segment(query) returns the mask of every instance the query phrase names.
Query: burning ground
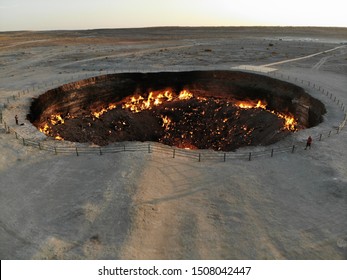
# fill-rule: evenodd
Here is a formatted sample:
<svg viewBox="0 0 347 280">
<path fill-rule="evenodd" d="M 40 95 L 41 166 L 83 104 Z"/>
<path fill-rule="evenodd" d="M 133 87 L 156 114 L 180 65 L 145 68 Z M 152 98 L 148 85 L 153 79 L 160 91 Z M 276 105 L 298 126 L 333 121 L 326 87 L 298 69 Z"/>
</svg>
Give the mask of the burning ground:
<svg viewBox="0 0 347 280">
<path fill-rule="evenodd" d="M 254 100 L 243 101 L 224 98 L 204 97 L 196 96 L 187 90 L 176 93 L 169 89 L 125 98 L 117 103 L 113 103 L 93 111 L 83 111 L 76 116 L 56 114 L 52 115 L 40 129 L 43 133 L 59 140 L 66 140 L 74 142 L 87 142 L 99 145 L 107 145 L 113 142 L 128 141 L 155 141 L 172 146 L 189 149 L 209 149 L 227 151 L 231 151 L 243 146 L 254 145 L 265 145 L 273 143 L 281 139 L 292 131 L 297 130 L 297 123 L 291 114 L 280 113 L 266 109 L 266 101 Z"/>
<path fill-rule="evenodd" d="M 313 82 L 323 86 L 347 105 L 346 84 L 347 48 L 334 53 L 327 53 L 304 60 L 278 65 L 279 74 L 312 82 L 310 88 L 297 82 L 314 97 L 323 101 L 328 108 L 323 122 L 301 122 L 311 119 L 311 114 L 301 119 L 298 111 L 290 110 L 307 129 L 298 131 L 278 145 L 287 145 L 292 139 L 300 144 L 295 154 L 285 153 L 252 161 L 234 160 L 225 162 L 203 161 L 182 157 L 170 158 L 166 153 L 123 153 L 75 156 L 62 154 L 58 156 L 18 142 L 12 134 L 0 133 L 0 224 L 0 259 L 167 259 L 241 259 L 347 259 L 347 172 L 346 129 L 319 142 L 314 140 L 311 150 L 303 151 L 308 136 L 329 130 L 342 119 L 343 115 L 329 98 L 312 89 Z M 24 32 L 6 35 L 1 53 L 4 64 L 0 69 L 3 100 L 28 86 L 56 81 L 71 81 L 71 75 L 99 75 L 98 69 L 123 72 L 135 69 L 149 69 L 153 71 L 174 68 L 174 76 L 191 80 L 177 85 L 156 74 L 155 83 L 163 81 L 159 88 L 169 86 L 179 92 L 186 85 L 196 94 L 194 85 L 214 93 L 235 93 L 238 88 L 226 88 L 231 82 L 213 87 L 213 75 L 209 74 L 205 84 L 186 73 L 180 75 L 176 70 L 181 69 L 193 70 L 200 67 L 222 69 L 243 64 L 266 64 L 326 50 L 337 45 L 316 40 L 315 34 L 331 38 L 337 30 L 332 28 L 315 31 L 311 28 L 289 28 L 275 28 L 175 29 L 156 29 L 54 32 Z M 127 74 L 118 87 L 114 86 L 102 96 L 103 87 L 83 86 L 84 81 L 56 89 L 41 97 L 43 90 L 27 93 L 28 99 L 37 98 L 37 106 L 30 112 L 40 128 L 52 114 L 60 114 L 68 124 L 67 114 L 90 116 L 92 111 L 83 109 L 95 91 L 94 103 L 102 99 L 107 101 L 106 105 L 119 102 L 126 96 L 132 96 L 138 86 L 143 94 L 148 89 L 159 90 L 153 84 L 147 83 L 143 86 Z M 310 107 L 310 113 L 320 105 L 295 97 L 298 103 L 273 103 L 286 95 L 283 91 L 286 85 L 276 86 L 275 81 L 265 80 L 273 94 L 268 98 L 255 88 L 249 91 L 268 103 L 267 107 L 284 113 L 290 105 L 303 104 Z M 28 121 L 24 120 L 29 100 L 25 99 L 25 108 L 12 108 L 7 118 L 9 124 L 26 137 L 35 137 Z M 18 113 L 25 126 L 15 127 L 14 115 Z M 252 75 L 251 84 L 264 85 Z M 188 43 L 186 38 L 198 43 L 184 49 Z M 340 33 L 346 42 L 346 29 L 340 29 Z M 76 93 L 80 94 L 75 99 L 63 97 Z M 135 74 L 142 79 L 150 75 Z M 158 46 L 167 50 L 158 53 Z M 139 43 L 129 43 L 129 37 Z M 213 52 L 203 52 L 207 46 Z M 275 45 L 267 50 L 270 41 Z M 110 58 L 111 50 L 117 57 Z M 123 36 L 127 42 L 118 42 Z M 167 36 L 172 42 L 163 41 Z"/>
</svg>

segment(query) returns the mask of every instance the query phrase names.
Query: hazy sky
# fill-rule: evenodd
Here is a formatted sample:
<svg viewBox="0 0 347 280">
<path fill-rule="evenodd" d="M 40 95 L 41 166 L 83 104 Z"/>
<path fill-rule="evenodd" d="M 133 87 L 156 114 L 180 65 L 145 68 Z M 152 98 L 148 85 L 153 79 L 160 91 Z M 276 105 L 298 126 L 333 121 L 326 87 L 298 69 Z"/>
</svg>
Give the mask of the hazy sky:
<svg viewBox="0 0 347 280">
<path fill-rule="evenodd" d="M 81 29 L 137 27 L 162 26 L 230 26 L 250 25 L 301 26 L 332 26 L 347 27 L 346 4 L 345 0 L 245 0 L 0 0 L 0 31 L 23 30 Z"/>
</svg>

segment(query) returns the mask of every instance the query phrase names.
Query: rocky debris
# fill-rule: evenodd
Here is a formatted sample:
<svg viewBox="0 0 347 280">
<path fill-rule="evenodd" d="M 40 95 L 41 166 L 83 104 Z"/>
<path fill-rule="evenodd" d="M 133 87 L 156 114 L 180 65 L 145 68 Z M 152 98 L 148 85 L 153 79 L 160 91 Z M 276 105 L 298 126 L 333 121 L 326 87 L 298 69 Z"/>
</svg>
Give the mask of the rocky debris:
<svg viewBox="0 0 347 280">
<path fill-rule="evenodd" d="M 134 113 L 126 109 L 117 108 L 107 112 L 98 119 L 89 115 L 84 115 L 80 117 L 65 120 L 65 122 L 52 127 L 52 136 L 60 136 L 67 141 L 92 143 L 102 146 L 115 142 L 126 141 L 154 141 L 181 148 L 198 149 L 209 149 L 227 151 L 232 151 L 240 147 L 252 145 L 267 145 L 278 141 L 290 132 L 283 129 L 283 120 L 265 110 L 259 108 L 243 109 L 234 105 L 227 100 L 210 98 L 206 99 L 193 98 L 169 103 L 165 103 L 152 109 Z"/>
<path fill-rule="evenodd" d="M 50 90 L 33 100 L 28 118 L 40 131 L 59 140 L 63 139 L 75 142 L 85 142 L 100 145 L 123 141 L 157 141 L 172 146 L 195 149 L 209 149 L 229 151 L 248 145 L 265 145 L 273 143 L 290 133 L 283 125 L 283 117 L 288 116 L 295 118 L 299 129 L 314 126 L 322 121 L 322 116 L 326 111 L 324 105 L 318 100 L 306 93 L 304 89 L 293 84 L 257 74 L 235 71 L 187 71 L 183 72 L 133 73 L 123 73 L 104 75 L 75 82 Z M 232 105 L 237 101 L 264 101 L 267 109 L 258 108 L 241 108 Z M 187 90 L 192 99 L 179 101 L 179 94 Z M 154 102 L 153 91 L 160 102 L 153 107 L 150 103 Z M 164 95 L 167 90 L 174 93 L 175 99 Z M 276 116 L 276 112 L 282 114 L 282 119 Z M 128 103 L 129 107 L 123 108 L 124 102 Z M 162 92 L 160 99 L 158 92 Z M 170 100 L 170 104 L 163 102 Z"/>
</svg>

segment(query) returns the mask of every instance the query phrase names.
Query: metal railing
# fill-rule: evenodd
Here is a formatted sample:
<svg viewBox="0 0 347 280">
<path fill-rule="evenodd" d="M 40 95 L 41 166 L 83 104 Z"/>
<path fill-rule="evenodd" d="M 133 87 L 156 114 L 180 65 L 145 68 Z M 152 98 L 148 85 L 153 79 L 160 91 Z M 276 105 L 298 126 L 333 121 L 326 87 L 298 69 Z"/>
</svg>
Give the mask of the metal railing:
<svg viewBox="0 0 347 280">
<path fill-rule="evenodd" d="M 294 144 L 289 146 L 284 146 L 274 147 L 260 151 L 230 152 L 223 152 L 204 150 L 190 150 L 173 147 L 153 142 L 122 142 L 103 147 L 95 146 L 65 146 L 59 145 L 60 143 L 53 144 L 46 141 L 37 141 L 30 139 L 26 139 L 17 133 L 19 132 L 5 124 L 4 122 L 5 132 L 13 134 L 18 141 L 25 146 L 29 146 L 37 148 L 36 149 L 50 152 L 56 155 L 63 154 L 67 154 L 79 156 L 90 154 L 99 155 L 126 152 L 160 153 L 161 155 L 165 155 L 172 158 L 184 158 L 191 159 L 195 161 L 215 161 L 226 162 L 232 160 L 251 160 L 262 157 L 262 158 L 266 157 L 270 158 L 276 155 L 286 153 L 295 153 L 297 149 L 306 145 L 302 142 L 298 141 Z M 335 132 L 332 130 L 317 134 L 312 136 L 315 141 L 322 141 L 339 133 L 345 124 L 347 120 L 346 117 L 341 125 Z"/>
<path fill-rule="evenodd" d="M 185 158 L 200 162 L 203 161 L 217 161 L 224 162 L 232 160 L 250 160 L 261 157 L 272 157 L 277 154 L 286 153 L 290 152 L 294 153 L 296 149 L 296 145 L 285 147 L 278 147 L 262 151 L 242 152 L 221 152 L 205 150 L 190 150 L 173 147 L 153 142 L 132 142 L 118 143 L 103 147 L 78 146 L 70 147 L 57 145 L 53 145 L 44 141 L 37 141 L 29 139 L 26 139 L 18 134 L 15 130 L 10 127 L 5 122 L 5 132 L 13 134 L 18 141 L 24 146 L 28 146 L 36 148 L 39 150 L 51 152 L 56 155 L 65 154 L 80 156 L 89 154 L 100 155 L 116 153 L 129 152 L 158 153 L 173 158 Z"/>
</svg>

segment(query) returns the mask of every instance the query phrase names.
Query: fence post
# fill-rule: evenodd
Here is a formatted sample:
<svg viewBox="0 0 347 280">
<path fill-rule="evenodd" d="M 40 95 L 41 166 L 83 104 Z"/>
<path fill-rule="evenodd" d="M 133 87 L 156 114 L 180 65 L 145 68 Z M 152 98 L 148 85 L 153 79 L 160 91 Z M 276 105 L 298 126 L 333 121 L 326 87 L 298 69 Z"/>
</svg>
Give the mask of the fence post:
<svg viewBox="0 0 347 280">
<path fill-rule="evenodd" d="M 252 153 L 250 151 L 249 153 L 249 161 L 251 161 L 252 157 Z"/>
<path fill-rule="evenodd" d="M 224 158 L 223 159 L 225 163 L 226 161 L 226 153 L 224 153 Z"/>
<path fill-rule="evenodd" d="M 54 147 L 55 155 L 59 154 L 57 153 L 57 149 L 58 148 Z"/>
<path fill-rule="evenodd" d="M 293 145 L 292 149 L 292 153 L 296 152 L 295 151 L 295 145 Z"/>
<path fill-rule="evenodd" d="M 273 157 L 274 153 L 274 149 L 272 149 L 271 152 L 271 157 Z"/>
<path fill-rule="evenodd" d="M 102 155 L 102 151 L 100 146 L 99 151 L 100 155 Z"/>
<path fill-rule="evenodd" d="M 41 142 L 38 143 L 39 149 L 40 150 L 42 150 L 41 143 Z"/>
<path fill-rule="evenodd" d="M 177 150 L 173 149 L 173 158 L 175 158 L 175 155 L 176 151 Z"/>
<path fill-rule="evenodd" d="M 328 137 L 332 136 L 331 135 L 331 131 L 329 131 Z"/>
<path fill-rule="evenodd" d="M 79 156 L 78 149 L 78 147 L 76 147 L 76 155 Z"/>
<path fill-rule="evenodd" d="M 201 153 L 199 153 L 198 161 L 201 162 Z"/>
<path fill-rule="evenodd" d="M 3 123 L 2 111 L 0 111 L 0 123 Z"/>
<path fill-rule="evenodd" d="M 148 153 L 151 153 L 151 148 L 149 143 L 148 146 Z"/>
<path fill-rule="evenodd" d="M 26 139 L 22 138 L 23 146 L 25 146 L 25 140 Z"/>
<path fill-rule="evenodd" d="M 337 133 L 335 134 L 339 134 L 340 128 L 339 126 L 337 129 Z"/>
<path fill-rule="evenodd" d="M 319 141 L 323 140 L 322 139 L 322 134 L 320 134 Z"/>
</svg>

